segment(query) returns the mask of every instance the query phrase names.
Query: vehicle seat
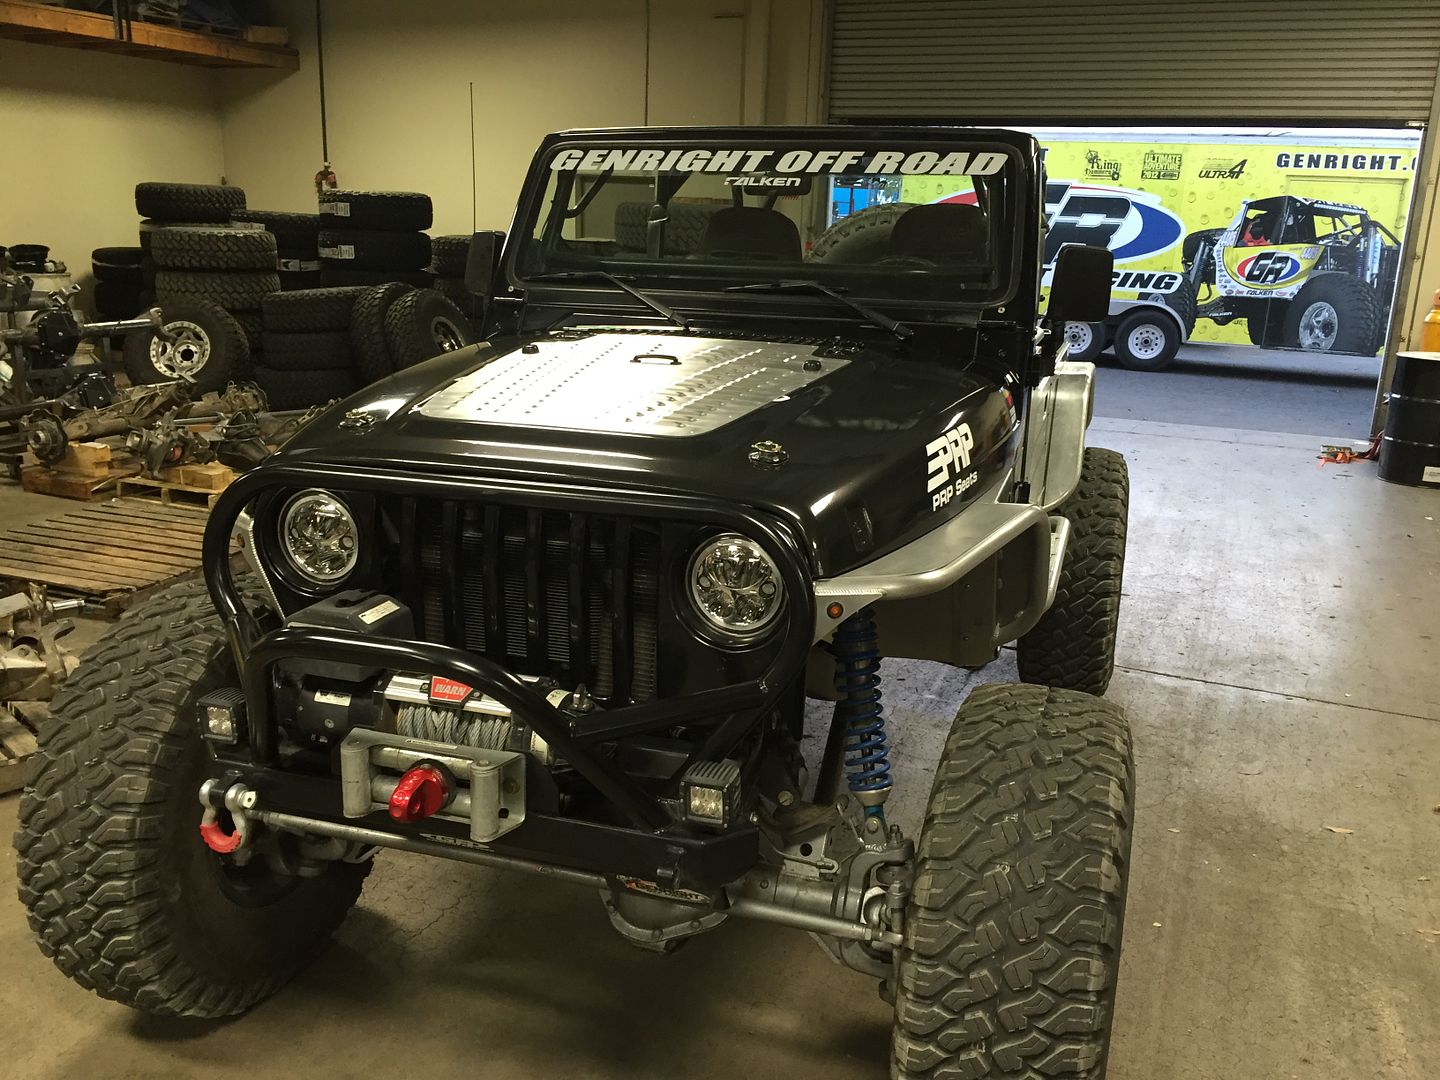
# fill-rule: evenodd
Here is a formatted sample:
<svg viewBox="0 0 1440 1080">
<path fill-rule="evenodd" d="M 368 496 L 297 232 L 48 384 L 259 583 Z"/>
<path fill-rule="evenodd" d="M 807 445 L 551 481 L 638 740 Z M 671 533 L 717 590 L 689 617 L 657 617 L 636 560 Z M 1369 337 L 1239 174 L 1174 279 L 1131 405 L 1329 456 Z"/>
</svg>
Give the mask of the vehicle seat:
<svg viewBox="0 0 1440 1080">
<path fill-rule="evenodd" d="M 729 207 L 718 211 L 710 218 L 699 247 L 701 256 L 747 260 L 778 261 L 800 261 L 801 245 L 798 229 L 793 221 L 778 211 L 756 207 Z"/>
<path fill-rule="evenodd" d="M 987 258 L 989 228 L 987 215 L 978 206 L 954 203 L 937 203 L 917 206 L 906 211 L 897 219 L 890 236 L 885 258 L 918 258 L 934 263 L 984 263 Z"/>
<path fill-rule="evenodd" d="M 665 233 L 665 255 L 690 255 L 696 251 L 710 217 L 716 212 L 716 208 L 708 205 L 671 204 L 666 211 L 669 219 Z M 617 204 L 614 216 L 614 241 L 619 252 L 644 254 L 647 249 L 647 233 L 651 210 L 650 202 L 629 201 Z"/>
</svg>

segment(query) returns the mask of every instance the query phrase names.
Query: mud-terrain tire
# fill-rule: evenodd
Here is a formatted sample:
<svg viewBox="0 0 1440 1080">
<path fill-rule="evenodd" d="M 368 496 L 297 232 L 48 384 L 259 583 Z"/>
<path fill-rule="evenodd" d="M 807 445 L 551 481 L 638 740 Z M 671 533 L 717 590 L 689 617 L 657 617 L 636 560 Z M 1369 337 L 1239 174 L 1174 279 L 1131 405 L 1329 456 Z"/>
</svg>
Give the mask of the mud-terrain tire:
<svg viewBox="0 0 1440 1080">
<path fill-rule="evenodd" d="M 1107 330 L 1103 323 L 1077 322 L 1066 322 L 1064 331 L 1067 347 L 1067 359 L 1075 361 L 1084 362 L 1093 361 L 1104 349 L 1107 339 Z"/>
<path fill-rule="evenodd" d="M 474 326 L 459 308 L 434 289 L 420 289 L 403 296 L 394 302 L 385 315 L 384 330 L 385 342 L 394 370 L 400 370 L 436 356 L 471 344 L 476 340 Z"/>
<path fill-rule="evenodd" d="M 1308 351 L 1363 355 L 1373 355 L 1383 330 L 1384 312 L 1374 289 L 1360 279 L 1347 274 L 1327 273 L 1311 279 L 1290 302 L 1286 313 L 1284 339 L 1286 345 Z"/>
<path fill-rule="evenodd" d="M 274 236 L 280 258 L 317 259 L 317 239 L 321 226 L 319 214 L 311 214 L 256 210 L 243 210 L 232 213 L 231 223 L 245 229 L 260 228 Z"/>
<path fill-rule="evenodd" d="M 351 343 L 357 371 L 366 384 L 378 381 L 396 370 L 386 339 L 385 322 L 387 314 L 396 301 L 414 291 L 413 287 L 398 281 L 367 288 L 355 303 L 351 324 Z"/>
<path fill-rule="evenodd" d="M 455 278 L 464 278 L 473 235 L 443 235 L 432 238 L 432 254 L 429 271 L 438 277 Z"/>
<path fill-rule="evenodd" d="M 244 870 L 228 869 L 200 841 L 198 790 L 204 776 L 205 751 L 195 724 L 196 698 L 236 679 L 225 634 L 202 581 L 172 588 L 133 609 L 103 636 L 57 695 L 21 800 L 17 836 L 19 896 L 42 949 L 66 975 L 99 995 L 157 1015 L 215 1018 L 239 1014 L 269 996 L 320 951 L 357 899 L 369 864 L 335 863 L 316 878 L 274 879 L 262 858 Z"/>
<path fill-rule="evenodd" d="M 163 309 L 166 302 L 185 300 L 200 300 L 214 303 L 229 311 L 259 311 L 265 295 L 281 291 L 278 272 L 254 271 L 216 272 L 157 270 L 155 288 Z"/>
<path fill-rule="evenodd" d="M 336 190 L 323 190 L 318 197 L 319 215 L 326 228 L 401 231 L 429 230 L 433 222 L 433 206 L 429 195 L 410 192 L 375 192 Z"/>
<path fill-rule="evenodd" d="M 135 207 L 141 217 L 160 222 L 227 223 L 232 212 L 246 207 L 245 190 L 233 186 L 143 182 L 135 186 Z"/>
<path fill-rule="evenodd" d="M 355 305 L 367 290 L 363 287 L 346 287 L 275 293 L 265 296 L 262 305 L 265 329 L 272 332 L 291 333 L 308 333 L 349 330 Z"/>
<path fill-rule="evenodd" d="M 1136 309 L 1121 319 L 1113 337 L 1113 352 L 1122 365 L 1133 370 L 1150 371 L 1162 370 L 1173 361 L 1181 345 L 1181 333 L 1176 321 L 1183 316 L 1176 313 L 1158 310 L 1165 305 L 1153 305 Z"/>
<path fill-rule="evenodd" d="M 917 850 L 916 875 L 900 953 L 891 1071 L 893 1080 L 1014 1077 L 1020 1080 L 1104 1079 L 1123 927 L 1132 827 L 1134 773 L 1129 727 L 1118 706 L 1086 695 L 1026 684 L 992 684 L 976 689 L 960 708 L 942 754 Z"/>
<path fill-rule="evenodd" d="M 210 228 L 194 227 L 157 229 L 151 236 L 150 254 L 158 268 L 168 270 L 264 270 L 273 271 L 279 266 L 275 238 L 266 231 L 258 229 L 235 229 L 224 226 Z"/>
<path fill-rule="evenodd" d="M 836 264 L 869 264 L 877 262 L 884 257 L 895 222 L 915 204 L 905 203 L 894 203 L 867 207 L 850 215 L 831 226 L 817 239 L 806 257 L 808 261 L 818 261 Z"/>
<path fill-rule="evenodd" d="M 1054 602 L 1037 624 L 1017 642 L 1018 669 L 1021 680 L 1097 695 L 1105 693 L 1112 675 L 1122 593 L 1128 521 L 1129 478 L 1126 461 L 1118 451 L 1089 447 L 1084 452 L 1081 475 L 1075 491 L 1055 511 L 1070 522 L 1070 534 Z"/>
<path fill-rule="evenodd" d="M 423 232 L 355 231 L 327 229 L 319 233 L 318 250 L 322 263 L 342 270 L 417 271 L 429 266 L 431 258 L 431 239 Z"/>
<path fill-rule="evenodd" d="M 194 397 L 213 390 L 223 390 L 230 380 L 244 377 L 250 366 L 250 349 L 245 330 L 235 318 L 217 305 L 204 301 L 173 301 L 161 305 L 163 321 L 172 337 L 166 338 L 149 329 L 133 333 L 126 338 L 124 353 L 125 369 L 132 382 L 138 385 L 172 381 L 188 376 Z"/>
<path fill-rule="evenodd" d="M 352 348 L 348 330 L 333 330 L 310 333 L 283 333 L 266 331 L 262 337 L 265 365 L 269 368 L 286 371 L 328 370 L 354 367 Z"/>
<path fill-rule="evenodd" d="M 361 384 L 353 368 L 290 370 L 256 365 L 252 378 L 266 394 L 270 408 L 276 410 L 307 409 L 333 400 L 346 398 L 361 388 Z"/>
</svg>

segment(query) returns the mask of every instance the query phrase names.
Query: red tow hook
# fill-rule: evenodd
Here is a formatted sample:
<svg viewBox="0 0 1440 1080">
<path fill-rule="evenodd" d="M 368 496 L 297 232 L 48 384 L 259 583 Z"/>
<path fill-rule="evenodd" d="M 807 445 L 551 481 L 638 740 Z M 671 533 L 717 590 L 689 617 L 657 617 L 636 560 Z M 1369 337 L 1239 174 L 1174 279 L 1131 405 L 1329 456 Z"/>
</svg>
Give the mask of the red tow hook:
<svg viewBox="0 0 1440 1080">
<path fill-rule="evenodd" d="M 392 818 L 401 822 L 413 822 L 432 816 L 450 802 L 453 790 L 451 779 L 442 768 L 434 764 L 421 763 L 411 768 L 401 777 L 389 799 L 389 813 Z"/>
</svg>

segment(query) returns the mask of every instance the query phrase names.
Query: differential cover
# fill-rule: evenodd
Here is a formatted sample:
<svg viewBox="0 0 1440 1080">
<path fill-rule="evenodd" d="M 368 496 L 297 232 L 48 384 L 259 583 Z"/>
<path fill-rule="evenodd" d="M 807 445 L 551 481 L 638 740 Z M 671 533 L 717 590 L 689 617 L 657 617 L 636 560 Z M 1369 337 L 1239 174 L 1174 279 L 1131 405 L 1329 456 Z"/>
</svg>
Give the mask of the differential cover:
<svg viewBox="0 0 1440 1080">
<path fill-rule="evenodd" d="M 711 432 L 846 366 L 846 359 L 816 356 L 816 346 L 698 337 L 603 333 L 581 339 L 541 341 L 510 352 L 461 377 L 423 401 L 417 411 L 431 418 L 482 423 L 657 436 L 693 436 Z"/>
</svg>

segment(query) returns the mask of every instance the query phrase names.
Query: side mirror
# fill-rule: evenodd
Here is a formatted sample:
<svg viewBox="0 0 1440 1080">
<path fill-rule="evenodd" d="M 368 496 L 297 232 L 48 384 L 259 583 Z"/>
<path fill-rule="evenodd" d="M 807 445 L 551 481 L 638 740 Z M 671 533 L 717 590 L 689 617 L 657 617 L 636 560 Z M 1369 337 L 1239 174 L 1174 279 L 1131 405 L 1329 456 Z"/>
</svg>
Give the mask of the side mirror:
<svg viewBox="0 0 1440 1080">
<path fill-rule="evenodd" d="M 483 231 L 474 233 L 469 248 L 464 279 L 466 291 L 477 296 L 489 297 L 495 284 L 505 233 L 498 231 Z"/>
<path fill-rule="evenodd" d="M 1059 251 L 1053 270 L 1046 318 L 1054 327 L 1068 322 L 1101 322 L 1108 316 L 1114 258 L 1110 249 L 1085 245 L 1067 245 Z"/>
</svg>

